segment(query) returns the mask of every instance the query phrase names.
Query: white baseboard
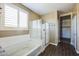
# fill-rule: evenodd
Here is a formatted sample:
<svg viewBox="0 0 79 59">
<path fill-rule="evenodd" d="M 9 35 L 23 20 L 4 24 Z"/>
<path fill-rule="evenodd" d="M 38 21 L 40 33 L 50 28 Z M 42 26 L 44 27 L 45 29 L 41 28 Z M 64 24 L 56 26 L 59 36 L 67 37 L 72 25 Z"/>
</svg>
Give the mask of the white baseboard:
<svg viewBox="0 0 79 59">
<path fill-rule="evenodd" d="M 51 43 L 50 44 L 57 46 L 59 44 Z"/>
</svg>

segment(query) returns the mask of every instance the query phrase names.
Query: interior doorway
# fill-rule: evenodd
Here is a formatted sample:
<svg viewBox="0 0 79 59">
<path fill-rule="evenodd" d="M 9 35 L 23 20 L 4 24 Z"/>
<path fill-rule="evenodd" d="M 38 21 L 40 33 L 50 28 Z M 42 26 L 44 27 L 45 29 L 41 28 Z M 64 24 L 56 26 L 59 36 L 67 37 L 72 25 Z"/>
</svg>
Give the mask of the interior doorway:
<svg viewBox="0 0 79 59">
<path fill-rule="evenodd" d="M 62 42 L 69 43 L 70 45 L 71 39 L 71 15 L 63 15 L 65 16 L 61 16 L 60 19 L 60 41 Z"/>
</svg>

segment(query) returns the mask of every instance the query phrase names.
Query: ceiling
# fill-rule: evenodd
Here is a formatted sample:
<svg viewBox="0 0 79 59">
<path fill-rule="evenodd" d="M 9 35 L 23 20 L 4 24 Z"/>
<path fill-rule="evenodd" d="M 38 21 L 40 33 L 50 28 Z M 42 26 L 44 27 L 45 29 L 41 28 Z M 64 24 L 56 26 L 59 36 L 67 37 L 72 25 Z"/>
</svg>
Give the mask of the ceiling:
<svg viewBox="0 0 79 59">
<path fill-rule="evenodd" d="M 62 12 L 67 12 L 72 8 L 74 8 L 72 7 L 76 4 L 72 3 L 23 3 L 23 5 L 24 5 L 33 11 L 40 15 L 41 15 L 53 12 L 54 11 L 58 10 Z"/>
</svg>

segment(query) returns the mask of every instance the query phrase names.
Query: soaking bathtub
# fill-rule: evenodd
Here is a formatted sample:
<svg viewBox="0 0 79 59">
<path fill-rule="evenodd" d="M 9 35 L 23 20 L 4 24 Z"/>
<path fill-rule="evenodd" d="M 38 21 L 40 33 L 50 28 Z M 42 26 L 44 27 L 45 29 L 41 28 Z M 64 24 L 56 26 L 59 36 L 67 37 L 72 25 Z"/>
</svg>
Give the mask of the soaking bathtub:
<svg viewBox="0 0 79 59">
<path fill-rule="evenodd" d="M 16 43 L 11 43 L 12 42 L 11 40 L 13 39 L 14 37 L 13 38 L 12 37 L 5 39 L 6 40 L 8 39 L 9 40 L 9 42 L 8 41 L 5 41 L 5 42 L 1 42 L 1 40 L 0 41 L 1 43 L 0 44 L 5 51 L 5 54 L 4 54 L 5 56 L 36 56 L 36 55 L 39 55 L 39 53 L 41 53 L 42 44 L 40 39 L 29 39 L 29 37 L 26 39 L 26 35 L 23 35 L 23 36 L 17 36 L 17 39 L 15 40 L 15 39 L 13 40 L 15 42 L 16 41 Z M 16 40 L 18 40 L 20 39 L 20 42 Z M 5 44 L 5 43 L 7 43 Z M 15 37 L 16 38 L 16 37 Z M 24 38 L 23 38 L 24 37 Z M 11 38 L 12 38 L 12 39 Z M 4 40 L 3 41 L 4 41 Z M 2 45 L 3 45 L 3 46 Z"/>
<path fill-rule="evenodd" d="M 41 44 L 38 42 L 33 40 L 33 41 L 32 40 L 30 40 L 26 42 L 22 42 L 16 45 L 16 44 L 9 48 L 6 48 L 6 55 L 8 55 L 8 56 L 34 56 L 34 55 L 38 55 L 38 54 L 41 51 Z M 37 51 L 36 53 L 34 51 Z M 37 50 L 38 50 L 38 51 Z"/>
</svg>

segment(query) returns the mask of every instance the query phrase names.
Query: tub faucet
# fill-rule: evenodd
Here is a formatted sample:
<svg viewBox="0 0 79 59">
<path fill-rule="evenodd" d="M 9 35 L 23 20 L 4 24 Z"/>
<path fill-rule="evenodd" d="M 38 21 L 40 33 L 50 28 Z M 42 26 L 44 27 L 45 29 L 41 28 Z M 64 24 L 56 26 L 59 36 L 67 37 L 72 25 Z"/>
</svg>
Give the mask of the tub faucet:
<svg viewBox="0 0 79 59">
<path fill-rule="evenodd" d="M 0 45 L 0 56 L 4 56 L 5 55 L 5 51 Z"/>
</svg>

